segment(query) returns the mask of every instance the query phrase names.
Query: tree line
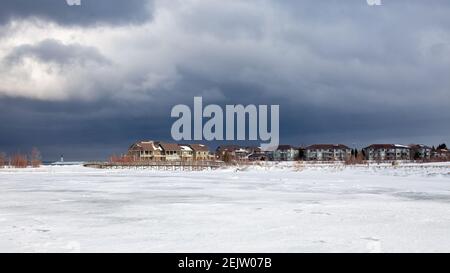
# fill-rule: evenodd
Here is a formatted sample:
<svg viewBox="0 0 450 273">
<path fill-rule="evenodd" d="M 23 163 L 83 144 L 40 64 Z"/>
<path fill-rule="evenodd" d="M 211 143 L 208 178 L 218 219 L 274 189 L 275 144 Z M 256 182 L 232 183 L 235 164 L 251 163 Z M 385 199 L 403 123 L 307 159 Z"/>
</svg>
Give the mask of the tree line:
<svg viewBox="0 0 450 273">
<path fill-rule="evenodd" d="M 37 168 L 41 166 L 42 164 L 42 157 L 40 152 L 37 148 L 33 147 L 30 154 L 28 154 L 16 153 L 9 156 L 4 153 L 0 152 L 0 168 L 8 167 L 17 168 L 26 168 L 30 166 L 30 167 Z"/>
</svg>

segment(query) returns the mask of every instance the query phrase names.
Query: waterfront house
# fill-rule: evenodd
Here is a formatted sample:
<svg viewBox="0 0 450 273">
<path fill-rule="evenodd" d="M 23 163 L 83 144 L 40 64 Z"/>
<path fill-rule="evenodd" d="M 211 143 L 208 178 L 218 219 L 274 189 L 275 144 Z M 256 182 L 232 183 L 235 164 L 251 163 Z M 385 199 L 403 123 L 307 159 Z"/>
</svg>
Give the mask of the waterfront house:
<svg viewBox="0 0 450 273">
<path fill-rule="evenodd" d="M 420 144 L 411 144 L 413 145 L 409 145 L 411 153 L 410 158 L 414 160 L 429 160 L 431 157 L 432 152 L 432 148 L 428 146 Z"/>
<path fill-rule="evenodd" d="M 343 161 L 348 160 L 351 156 L 351 150 L 348 146 L 341 144 L 317 144 L 306 147 L 304 150 L 304 156 L 307 161 Z"/>
<path fill-rule="evenodd" d="M 201 144 L 192 144 L 188 146 L 193 150 L 193 157 L 195 161 L 205 161 L 211 159 L 210 154 L 209 148 L 205 145 Z"/>
<path fill-rule="evenodd" d="M 270 160 L 275 161 L 294 161 L 298 159 L 299 153 L 299 149 L 290 145 L 279 145 L 279 146 L 275 151 L 271 151 L 267 152 L 267 154 Z"/>
<path fill-rule="evenodd" d="M 162 148 L 162 152 L 165 161 L 180 161 L 181 159 L 182 151 L 181 147 L 177 144 L 171 143 L 160 142 L 158 143 L 161 148 Z"/>
<path fill-rule="evenodd" d="M 135 161 L 159 161 L 163 160 L 163 153 L 162 149 L 156 142 L 152 141 L 141 141 L 135 143 L 131 145 L 128 151 L 128 156 L 129 156 Z"/>
<path fill-rule="evenodd" d="M 363 151 L 366 160 L 383 161 L 409 160 L 411 159 L 411 148 L 408 146 L 397 144 L 373 144 L 363 149 Z"/>
<path fill-rule="evenodd" d="M 434 160 L 441 161 L 445 161 L 450 160 L 450 151 L 447 149 L 433 149 L 431 153 L 431 158 Z"/>
<path fill-rule="evenodd" d="M 179 145 L 181 150 L 180 152 L 181 154 L 181 160 L 184 161 L 193 161 L 194 159 L 194 153 L 192 148 L 188 145 Z"/>
</svg>

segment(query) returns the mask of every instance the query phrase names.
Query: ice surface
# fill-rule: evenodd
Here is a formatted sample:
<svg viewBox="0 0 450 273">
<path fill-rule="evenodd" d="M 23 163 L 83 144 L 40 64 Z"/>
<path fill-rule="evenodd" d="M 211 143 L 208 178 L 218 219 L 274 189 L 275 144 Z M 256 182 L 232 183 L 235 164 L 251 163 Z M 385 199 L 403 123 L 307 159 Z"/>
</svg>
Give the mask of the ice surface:
<svg viewBox="0 0 450 273">
<path fill-rule="evenodd" d="M 403 165 L 394 167 L 388 165 L 351 167 L 328 165 L 279 164 L 271 167 L 256 167 L 198 172 L 177 172 L 142 170 L 99 170 L 73 166 L 48 166 L 38 169 L 14 170 L 0 168 L 0 252 L 264 252 L 450 252 L 450 164 Z"/>
</svg>

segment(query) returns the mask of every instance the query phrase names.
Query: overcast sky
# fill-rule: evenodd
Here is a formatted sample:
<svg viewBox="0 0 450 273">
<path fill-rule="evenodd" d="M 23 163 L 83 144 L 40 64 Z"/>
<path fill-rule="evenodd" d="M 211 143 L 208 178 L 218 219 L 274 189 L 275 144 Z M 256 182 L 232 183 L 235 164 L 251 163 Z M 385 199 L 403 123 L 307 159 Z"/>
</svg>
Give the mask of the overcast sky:
<svg viewBox="0 0 450 273">
<path fill-rule="evenodd" d="M 16 151 L 27 152 L 34 146 L 39 147 L 47 160 L 58 159 L 59 154 L 64 154 L 68 160 L 101 159 L 110 154 L 123 151 L 134 141 L 141 139 L 170 140 L 171 107 L 179 103 L 192 104 L 194 96 L 203 96 L 205 103 L 226 104 L 280 104 L 280 141 L 287 144 L 338 143 L 361 147 L 371 143 L 422 143 L 433 145 L 450 141 L 450 0 L 384 0 L 382 6 L 368 6 L 365 0 L 243 1 L 201 0 L 82 0 L 82 6 L 68 6 L 64 0 L 2 0 L 0 10 L 0 151 L 11 153 Z"/>
</svg>

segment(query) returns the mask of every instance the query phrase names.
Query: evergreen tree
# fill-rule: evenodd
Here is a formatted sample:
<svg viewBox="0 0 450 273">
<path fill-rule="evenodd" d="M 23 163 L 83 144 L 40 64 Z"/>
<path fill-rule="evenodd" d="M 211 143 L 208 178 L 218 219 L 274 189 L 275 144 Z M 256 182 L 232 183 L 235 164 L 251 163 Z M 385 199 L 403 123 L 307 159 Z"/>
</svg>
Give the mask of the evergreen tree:
<svg viewBox="0 0 450 273">
<path fill-rule="evenodd" d="M 439 149 L 447 149 L 447 147 L 445 143 L 441 144 L 436 148 Z"/>
<path fill-rule="evenodd" d="M 226 151 L 223 157 L 223 161 L 227 163 L 230 163 L 232 161 L 232 157 L 230 153 L 227 151 Z"/>
<path fill-rule="evenodd" d="M 420 155 L 419 151 L 416 151 L 414 155 L 414 160 L 416 160 L 420 159 Z"/>
<path fill-rule="evenodd" d="M 299 160 L 303 160 L 305 157 L 305 151 L 302 149 L 300 149 L 299 152 Z"/>
</svg>

